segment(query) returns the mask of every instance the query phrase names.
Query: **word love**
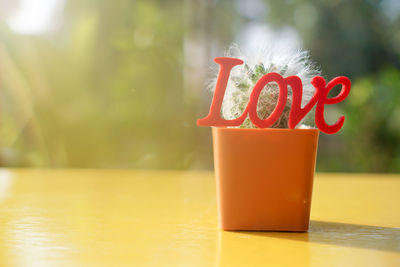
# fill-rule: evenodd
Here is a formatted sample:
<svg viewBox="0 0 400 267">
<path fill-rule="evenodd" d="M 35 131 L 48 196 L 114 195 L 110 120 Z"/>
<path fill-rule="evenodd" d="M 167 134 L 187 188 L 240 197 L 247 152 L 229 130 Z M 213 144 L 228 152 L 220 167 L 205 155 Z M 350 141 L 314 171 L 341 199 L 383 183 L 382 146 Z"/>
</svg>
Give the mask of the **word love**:
<svg viewBox="0 0 400 267">
<path fill-rule="evenodd" d="M 301 79 L 297 76 L 291 76 L 284 78 L 279 74 L 273 72 L 266 74 L 259 79 L 252 90 L 248 103 L 242 115 L 235 119 L 231 120 L 226 120 L 221 117 L 221 108 L 230 74 L 232 67 L 243 64 L 242 60 L 234 58 L 222 57 L 218 57 L 213 60 L 220 65 L 220 69 L 212 102 L 209 113 L 206 117 L 197 121 L 197 125 L 202 126 L 240 126 L 248 115 L 251 121 L 256 127 L 263 128 L 271 127 L 280 117 L 287 103 L 288 89 L 288 85 L 292 91 L 292 104 L 289 116 L 288 127 L 293 129 L 316 104 L 315 119 L 316 126 L 323 132 L 329 134 L 333 134 L 337 132 L 342 128 L 344 121 L 344 116 L 342 116 L 332 125 L 328 125 L 325 120 L 324 115 L 325 105 L 330 105 L 338 103 L 342 101 L 348 96 L 352 84 L 348 78 L 343 76 L 334 78 L 327 84 L 323 77 L 317 76 L 312 79 L 311 84 L 315 87 L 316 91 L 308 103 L 302 109 L 301 105 L 302 101 L 303 87 Z M 271 114 L 265 119 L 259 119 L 257 112 L 257 105 L 260 94 L 264 87 L 271 82 L 276 82 L 279 88 L 279 95 L 277 103 Z M 329 98 L 328 94 L 336 85 L 341 85 L 341 91 L 337 96 Z"/>
</svg>

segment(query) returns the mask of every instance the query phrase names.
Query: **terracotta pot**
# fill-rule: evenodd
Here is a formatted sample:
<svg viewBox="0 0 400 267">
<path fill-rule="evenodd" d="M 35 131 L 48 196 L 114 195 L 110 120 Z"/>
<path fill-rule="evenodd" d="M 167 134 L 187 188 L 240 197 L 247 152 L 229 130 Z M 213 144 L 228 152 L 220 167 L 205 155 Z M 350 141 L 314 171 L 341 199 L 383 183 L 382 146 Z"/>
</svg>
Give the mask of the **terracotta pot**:
<svg viewBox="0 0 400 267">
<path fill-rule="evenodd" d="M 217 191 L 219 215 L 219 226 L 225 230 L 260 230 L 283 231 L 308 231 L 312 191 L 319 131 L 315 129 L 256 129 L 220 128 L 212 127 L 214 154 L 214 162 L 217 181 Z"/>
</svg>

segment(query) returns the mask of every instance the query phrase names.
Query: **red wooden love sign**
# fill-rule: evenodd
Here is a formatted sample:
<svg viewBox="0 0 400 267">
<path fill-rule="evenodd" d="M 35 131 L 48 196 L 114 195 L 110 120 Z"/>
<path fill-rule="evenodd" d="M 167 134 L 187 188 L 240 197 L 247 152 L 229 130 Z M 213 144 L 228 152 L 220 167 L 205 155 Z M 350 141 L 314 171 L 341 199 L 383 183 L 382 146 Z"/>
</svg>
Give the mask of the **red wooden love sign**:
<svg viewBox="0 0 400 267">
<path fill-rule="evenodd" d="M 297 76 L 290 76 L 286 78 L 277 73 L 272 72 L 264 75 L 256 83 L 252 91 L 247 105 L 242 115 L 235 119 L 231 120 L 223 119 L 220 114 L 223 100 L 231 70 L 235 66 L 243 64 L 242 60 L 234 58 L 222 57 L 218 57 L 213 60 L 220 65 L 220 69 L 212 102 L 209 113 L 206 117 L 197 121 L 197 125 L 202 126 L 240 126 L 248 116 L 253 124 L 257 127 L 262 128 L 267 128 L 272 126 L 278 119 L 281 115 L 287 103 L 288 89 L 288 85 L 292 91 L 292 104 L 289 116 L 289 120 L 288 124 L 290 129 L 294 129 L 295 127 L 316 104 L 315 120 L 316 126 L 323 132 L 329 134 L 333 134 L 337 132 L 342 128 L 344 121 L 344 116 L 342 116 L 332 125 L 328 125 L 325 120 L 324 115 L 325 105 L 329 105 L 338 103 L 342 101 L 348 96 L 351 86 L 351 81 L 346 77 L 342 76 L 332 79 L 328 84 L 323 77 L 317 76 L 312 79 L 311 83 L 316 89 L 314 94 L 309 102 L 302 108 L 301 106 L 303 91 L 303 87 L 301 79 Z M 257 105 L 260 93 L 265 86 L 270 82 L 274 82 L 278 84 L 279 90 L 279 97 L 276 106 L 270 115 L 265 119 L 260 119 L 257 114 Z M 336 85 L 341 85 L 341 91 L 337 96 L 329 98 L 328 94 Z"/>
</svg>

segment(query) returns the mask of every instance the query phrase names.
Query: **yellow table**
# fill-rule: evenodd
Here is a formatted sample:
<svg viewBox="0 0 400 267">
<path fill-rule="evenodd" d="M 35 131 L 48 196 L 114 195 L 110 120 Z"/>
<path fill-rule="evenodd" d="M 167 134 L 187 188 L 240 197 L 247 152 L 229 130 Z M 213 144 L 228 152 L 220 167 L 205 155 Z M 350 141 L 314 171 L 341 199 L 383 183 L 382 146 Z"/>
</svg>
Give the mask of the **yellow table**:
<svg viewBox="0 0 400 267">
<path fill-rule="evenodd" d="M 314 189 L 310 233 L 256 232 L 224 232 L 217 229 L 217 220 L 214 175 L 210 172 L 83 170 L 17 170 L 1 169 L 0 174 L 0 266 L 165 266 L 364 266 L 400 266 L 400 183 L 400 176 L 390 175 L 371 175 L 317 174 Z"/>
</svg>

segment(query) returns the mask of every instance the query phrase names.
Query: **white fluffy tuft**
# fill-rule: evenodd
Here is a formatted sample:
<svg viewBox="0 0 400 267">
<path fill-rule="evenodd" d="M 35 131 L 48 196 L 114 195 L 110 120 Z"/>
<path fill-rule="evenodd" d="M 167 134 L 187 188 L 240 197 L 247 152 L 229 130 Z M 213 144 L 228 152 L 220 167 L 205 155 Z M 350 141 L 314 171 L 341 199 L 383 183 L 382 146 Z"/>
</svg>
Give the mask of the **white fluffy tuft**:
<svg viewBox="0 0 400 267">
<path fill-rule="evenodd" d="M 257 80 L 264 74 L 271 72 L 276 72 L 280 74 L 284 77 L 295 75 L 301 79 L 303 84 L 303 94 L 302 105 L 307 104 L 314 93 L 314 88 L 310 82 L 313 77 L 320 74 L 320 70 L 310 60 L 309 53 L 306 51 L 284 47 L 273 46 L 273 45 L 254 51 L 247 53 L 242 53 L 237 45 L 232 45 L 224 56 L 242 59 L 245 63 L 233 68 L 231 74 L 227 87 L 222 108 L 222 116 L 226 119 L 233 119 L 239 117 L 245 109 L 251 92 Z M 264 119 L 272 112 L 275 107 L 279 92 L 279 88 L 276 83 L 270 83 L 261 92 L 257 108 L 258 116 Z M 279 121 L 272 126 L 274 128 L 287 128 L 287 124 L 291 103 L 291 90 L 289 90 L 287 105 Z M 240 127 L 245 128 L 253 128 L 255 127 L 248 118 Z M 216 77 L 211 82 L 209 86 L 211 90 L 215 90 Z"/>
</svg>

